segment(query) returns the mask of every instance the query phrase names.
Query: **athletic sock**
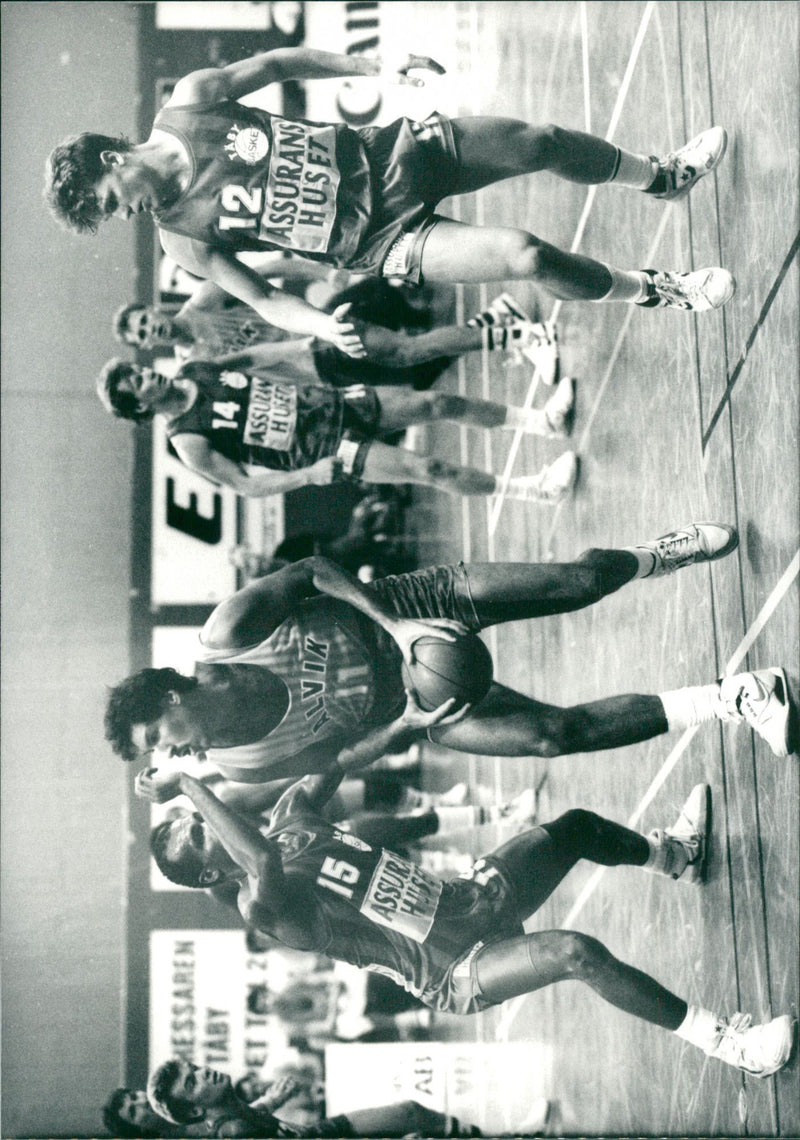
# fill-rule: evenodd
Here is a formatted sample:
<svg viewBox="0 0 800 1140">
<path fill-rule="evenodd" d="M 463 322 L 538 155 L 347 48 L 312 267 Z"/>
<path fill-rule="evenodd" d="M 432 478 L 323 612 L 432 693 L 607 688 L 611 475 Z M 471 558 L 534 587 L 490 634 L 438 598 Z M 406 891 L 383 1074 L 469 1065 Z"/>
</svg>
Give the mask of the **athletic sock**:
<svg viewBox="0 0 800 1140">
<path fill-rule="evenodd" d="M 662 874 L 672 878 L 678 878 L 684 871 L 689 859 L 686 849 L 680 842 L 666 835 L 663 830 L 654 830 L 645 837 L 648 844 L 649 852 L 648 857 L 642 868 L 651 873 Z"/>
<path fill-rule="evenodd" d="M 431 794 L 425 793 L 413 787 L 408 786 L 403 789 L 399 799 L 394 810 L 399 813 L 430 810 L 434 805 L 434 798 Z"/>
<path fill-rule="evenodd" d="M 494 806 L 490 807 L 472 806 L 455 806 L 439 805 L 434 810 L 439 822 L 435 835 L 442 836 L 465 830 L 491 822 L 499 818 L 499 809 Z"/>
<path fill-rule="evenodd" d="M 621 302 L 642 304 L 648 299 L 650 278 L 645 271 L 637 270 L 625 271 L 606 265 L 612 279 L 611 287 L 606 294 L 599 298 L 594 298 L 595 302 Z"/>
<path fill-rule="evenodd" d="M 506 406 L 506 419 L 500 427 L 504 430 L 515 430 L 519 429 L 528 434 L 549 435 L 553 434 L 553 427 L 543 409 L 525 408 L 513 406 Z"/>
<path fill-rule="evenodd" d="M 622 550 L 633 555 L 637 559 L 638 567 L 633 579 L 639 579 L 649 577 L 655 568 L 656 558 L 653 552 L 645 547 L 637 546 L 635 547 L 623 547 Z"/>
<path fill-rule="evenodd" d="M 659 694 L 670 731 L 683 730 L 716 719 L 724 719 L 724 707 L 720 694 L 720 687 L 717 682 L 709 685 L 684 688 Z"/>
<path fill-rule="evenodd" d="M 608 181 L 633 189 L 646 190 L 650 189 L 657 176 L 659 168 L 658 161 L 656 157 L 633 153 L 617 147 L 617 158 L 614 171 Z"/>
<path fill-rule="evenodd" d="M 713 1048 L 720 1033 L 720 1022 L 718 1017 L 709 1011 L 700 1007 L 689 1005 L 684 1019 L 680 1026 L 674 1031 L 676 1035 L 705 1051 Z"/>
</svg>

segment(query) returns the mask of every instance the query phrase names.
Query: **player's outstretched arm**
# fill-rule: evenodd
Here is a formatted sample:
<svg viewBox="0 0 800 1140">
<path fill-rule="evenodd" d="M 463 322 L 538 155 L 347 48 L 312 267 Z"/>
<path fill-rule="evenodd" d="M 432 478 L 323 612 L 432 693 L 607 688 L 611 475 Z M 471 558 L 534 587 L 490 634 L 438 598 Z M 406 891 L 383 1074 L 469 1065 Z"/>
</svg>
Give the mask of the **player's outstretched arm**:
<svg viewBox="0 0 800 1140">
<path fill-rule="evenodd" d="M 217 69 L 203 69 L 191 73 L 177 83 L 169 102 L 170 106 L 200 101 L 209 102 L 239 99 L 273 83 L 292 80 L 321 79 L 351 76 L 373 77 L 420 86 L 423 81 L 408 76 L 409 70 L 425 70 L 442 75 L 445 69 L 430 57 L 406 54 L 389 59 L 327 52 L 305 47 L 277 49 L 259 54 Z"/>
<path fill-rule="evenodd" d="M 241 495 L 258 498 L 291 491 L 310 485 L 324 485 L 334 482 L 341 463 L 334 458 L 326 458 L 311 466 L 294 471 L 278 472 L 267 470 L 250 471 L 215 450 L 203 435 L 188 432 L 176 434 L 172 440 L 176 452 L 187 467 L 221 485 L 229 487 Z"/>
<path fill-rule="evenodd" d="M 160 238 L 163 250 L 185 270 L 213 282 L 223 290 L 249 306 L 268 323 L 300 336 L 313 336 L 331 343 L 349 355 L 364 356 L 363 346 L 353 324 L 335 314 L 327 314 L 315 308 L 300 298 L 278 289 L 262 276 L 230 254 L 215 249 L 207 243 L 167 231 L 161 231 Z"/>
<path fill-rule="evenodd" d="M 248 875 L 256 877 L 264 871 L 269 876 L 276 873 L 272 865 L 277 859 L 277 871 L 282 881 L 282 871 L 280 858 L 274 848 L 244 816 L 223 802 L 200 781 L 185 773 L 180 773 L 180 793 L 187 795 L 216 835 L 231 857 Z"/>
</svg>

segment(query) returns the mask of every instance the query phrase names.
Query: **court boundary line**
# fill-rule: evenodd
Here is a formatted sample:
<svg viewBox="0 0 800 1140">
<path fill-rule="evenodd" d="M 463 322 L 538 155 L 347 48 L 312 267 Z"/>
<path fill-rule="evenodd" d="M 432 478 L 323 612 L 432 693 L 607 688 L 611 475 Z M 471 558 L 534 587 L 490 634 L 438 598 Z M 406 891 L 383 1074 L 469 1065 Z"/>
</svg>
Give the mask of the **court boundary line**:
<svg viewBox="0 0 800 1140">
<path fill-rule="evenodd" d="M 647 0 L 634 41 L 626 70 L 618 92 L 611 118 L 604 140 L 610 143 L 618 126 L 650 19 L 655 8 L 655 0 Z M 495 503 L 489 519 L 489 534 L 494 535 L 504 505 L 508 485 L 521 443 L 522 431 L 517 429 L 514 434 Z M 575 253 L 582 240 L 597 191 L 597 184 L 590 186 L 570 249 L 570 253 Z M 531 409 L 540 378 L 540 371 L 536 367 L 523 406 L 526 411 Z M 563 302 L 558 298 L 553 307 L 549 320 L 555 322 L 558 318 Z"/>
<path fill-rule="evenodd" d="M 732 391 L 737 382 L 759 332 L 765 322 L 787 274 L 800 248 L 800 231 L 798 231 L 761 308 L 759 315 L 748 337 L 743 350 L 727 381 L 725 390 L 711 418 L 702 438 L 702 451 L 705 452 L 718 422 L 730 400 Z"/>
<path fill-rule="evenodd" d="M 631 322 L 636 311 L 636 307 L 628 304 L 624 318 L 621 324 L 604 373 L 575 449 L 579 455 L 586 451 L 592 428 L 608 385 L 615 369 Z M 663 238 L 669 222 L 674 215 L 674 206 L 668 205 L 663 213 L 646 258 L 648 265 L 652 260 Z M 559 523 L 561 513 L 565 504 L 565 499 L 555 505 L 549 527 L 546 533 L 544 549 L 546 556 Z"/>
<path fill-rule="evenodd" d="M 728 661 L 723 671 L 724 676 L 733 675 L 749 652 L 752 646 L 783 599 L 800 571 L 800 551 L 797 551 Z M 634 828 L 678 763 L 701 726 L 697 725 L 685 730 L 666 758 L 647 790 L 627 822 L 626 827 Z M 569 911 L 560 929 L 571 929 L 580 913 L 594 893 L 607 871 L 607 867 L 598 867 L 588 879 Z M 529 995 L 525 994 L 513 999 L 502 1007 L 495 1034 L 495 1041 L 507 1036 L 510 1027 Z"/>
</svg>

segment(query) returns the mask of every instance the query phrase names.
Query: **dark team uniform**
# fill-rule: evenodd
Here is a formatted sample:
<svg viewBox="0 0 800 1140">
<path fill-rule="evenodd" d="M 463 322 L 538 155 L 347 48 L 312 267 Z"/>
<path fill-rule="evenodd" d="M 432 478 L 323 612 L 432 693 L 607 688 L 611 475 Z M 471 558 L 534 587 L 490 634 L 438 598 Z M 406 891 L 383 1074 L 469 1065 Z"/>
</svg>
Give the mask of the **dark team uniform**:
<svg viewBox="0 0 800 1140">
<path fill-rule="evenodd" d="M 343 440 L 351 442 L 357 454 L 346 470 L 356 478 L 362 473 L 369 439 L 374 434 L 380 417 L 379 397 L 371 390 L 359 385 L 337 390 L 311 384 L 285 384 L 205 362 L 196 361 L 185 365 L 177 376 L 193 380 L 197 387 L 197 398 L 189 410 L 168 422 L 167 433 L 169 437 L 185 433 L 203 435 L 216 451 L 237 463 L 253 464 L 279 471 L 290 471 L 310 466 L 320 459 L 337 455 Z"/>
<path fill-rule="evenodd" d="M 286 792 L 274 809 L 268 837 L 279 844 L 284 872 L 289 880 L 298 875 L 313 891 L 316 912 L 309 916 L 309 939 L 298 949 L 312 950 L 384 974 L 436 1010 L 467 1014 L 487 1007 L 478 989 L 474 968 L 475 954 L 489 942 L 522 933 L 522 920 L 516 895 L 500 860 L 490 856 L 477 862 L 466 875 L 445 883 L 385 848 L 376 848 L 328 823 L 309 807 L 303 787 L 296 785 Z"/>
<path fill-rule="evenodd" d="M 254 1140 L 272 1138 L 279 1140 L 305 1140 L 335 1138 L 353 1138 L 355 1134 L 348 1118 L 344 1115 L 322 1119 L 311 1125 L 305 1126 L 295 1125 L 268 1114 L 252 1112 L 245 1117 L 232 1115 L 217 1117 L 207 1134 L 210 1138 L 222 1135 L 223 1126 L 231 1123 L 246 1124 L 246 1130 L 242 1134 Z"/>
<path fill-rule="evenodd" d="M 191 160 L 191 182 L 176 202 L 155 214 L 157 226 L 233 252 L 241 250 L 282 250 L 360 271 L 379 271 L 392 245 L 405 233 L 427 233 L 436 204 L 455 190 L 457 160 L 450 121 L 437 113 L 420 124 L 403 118 L 387 127 L 354 130 L 342 124 L 323 124 L 291 119 L 233 101 L 164 107 L 155 119 L 153 127 L 174 134 L 183 144 Z"/>
</svg>

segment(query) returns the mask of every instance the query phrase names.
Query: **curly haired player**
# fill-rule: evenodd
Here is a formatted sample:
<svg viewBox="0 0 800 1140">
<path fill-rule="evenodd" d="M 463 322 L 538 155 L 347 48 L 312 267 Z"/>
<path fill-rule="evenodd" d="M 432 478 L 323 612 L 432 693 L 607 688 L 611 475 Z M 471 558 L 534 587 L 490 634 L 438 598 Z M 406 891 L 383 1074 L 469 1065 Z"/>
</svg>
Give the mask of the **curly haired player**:
<svg viewBox="0 0 800 1140">
<path fill-rule="evenodd" d="M 269 323 L 302 335 L 313 335 L 355 356 L 364 352 L 357 330 L 345 317 L 324 313 L 271 286 L 235 258 L 237 251 L 278 249 L 351 270 L 414 282 L 479 282 L 524 279 L 563 299 L 624 302 L 697 311 L 720 308 L 735 292 L 732 274 L 717 266 L 686 273 L 645 269 L 628 271 L 556 247 L 522 228 L 464 225 L 436 214 L 436 205 L 449 196 L 470 193 L 507 178 L 544 170 L 581 185 L 611 182 L 669 200 L 683 196 L 721 161 L 726 145 L 725 130 L 711 127 L 678 151 L 659 158 L 630 152 L 599 138 L 555 125 L 534 126 L 512 119 L 485 117 L 451 119 L 437 112 L 422 122 L 402 118 L 383 128 L 305 122 L 248 106 L 238 101 L 270 83 L 350 75 L 373 76 L 420 84 L 407 73 L 416 68 L 442 73 L 444 69 L 429 57 L 410 55 L 393 64 L 357 55 L 339 55 L 303 47 L 272 50 L 221 68 L 196 71 L 181 79 L 155 120 L 149 138 L 134 145 L 124 138 L 88 132 L 64 142 L 49 155 L 45 195 L 56 217 L 79 232 L 93 232 L 106 218 L 151 213 L 165 250 L 183 268 L 218 285 L 252 307 Z"/>
</svg>

